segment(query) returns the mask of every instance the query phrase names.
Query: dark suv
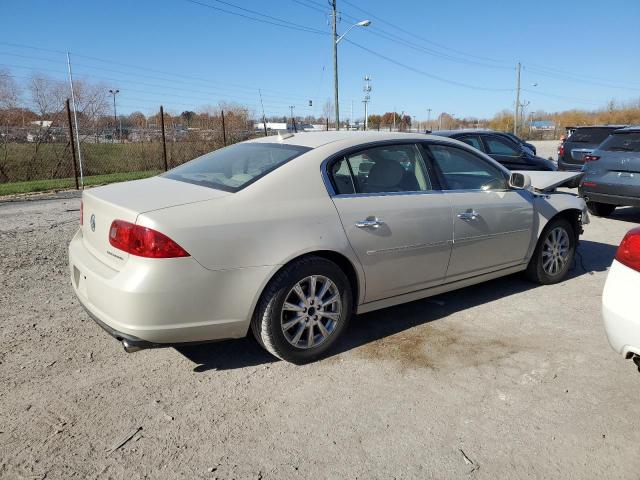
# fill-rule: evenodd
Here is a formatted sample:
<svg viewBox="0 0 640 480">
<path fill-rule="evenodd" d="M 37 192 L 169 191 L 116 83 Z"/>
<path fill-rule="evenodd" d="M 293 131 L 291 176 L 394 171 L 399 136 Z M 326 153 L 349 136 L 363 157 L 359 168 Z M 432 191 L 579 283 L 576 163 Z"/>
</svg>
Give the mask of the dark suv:
<svg viewBox="0 0 640 480">
<path fill-rule="evenodd" d="M 589 154 L 584 157 L 583 177 L 579 188 L 579 194 L 584 198 L 591 213 L 597 216 L 606 216 L 611 214 L 617 206 L 633 206 L 640 207 L 640 125 L 616 130 L 601 144 Z"/>
<path fill-rule="evenodd" d="M 624 125 L 605 125 L 600 126 L 576 127 L 570 135 L 559 148 L 558 153 L 558 170 L 573 171 L 577 171 L 581 170 L 584 163 L 583 157 L 589 154 L 614 131 L 624 127 Z"/>
<path fill-rule="evenodd" d="M 510 170 L 540 170 L 551 171 L 557 169 L 554 163 L 550 161 L 535 155 L 527 148 L 515 142 L 510 138 L 501 132 L 470 130 L 442 130 L 430 132 L 431 134 L 453 138 L 468 144 L 485 153 L 498 162 Z"/>
</svg>

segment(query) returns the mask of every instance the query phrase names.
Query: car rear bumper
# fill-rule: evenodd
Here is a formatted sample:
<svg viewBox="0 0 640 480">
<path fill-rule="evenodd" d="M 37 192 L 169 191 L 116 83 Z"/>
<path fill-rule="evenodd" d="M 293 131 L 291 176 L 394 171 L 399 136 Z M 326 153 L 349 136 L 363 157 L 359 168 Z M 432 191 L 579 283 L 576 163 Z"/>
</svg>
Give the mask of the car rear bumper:
<svg viewBox="0 0 640 480">
<path fill-rule="evenodd" d="M 560 171 L 581 171 L 584 164 L 582 163 L 568 163 L 559 158 L 557 164 L 559 172 Z"/>
<path fill-rule="evenodd" d="M 614 260 L 608 274 L 603 293 L 602 302 L 602 307 L 605 330 L 610 344 L 615 351 L 627 358 L 635 354 L 640 356 L 640 317 L 636 314 L 640 308 L 640 300 L 637 295 L 640 290 L 640 273 Z"/>
<path fill-rule="evenodd" d="M 615 195 L 607 193 L 595 192 L 583 187 L 579 187 L 579 195 L 587 201 L 609 204 L 620 206 L 629 206 L 640 207 L 640 197 L 634 197 Z"/>
<path fill-rule="evenodd" d="M 165 259 L 149 259 L 131 256 L 121 271 L 114 270 L 96 258 L 82 243 L 82 232 L 78 231 L 69 245 L 69 264 L 72 287 L 81 304 L 98 324 L 116 338 L 142 348 L 243 337 L 246 335 L 257 296 L 270 274 L 272 267 L 260 267 L 219 271 L 213 271 L 203 268 L 193 257 Z"/>
</svg>

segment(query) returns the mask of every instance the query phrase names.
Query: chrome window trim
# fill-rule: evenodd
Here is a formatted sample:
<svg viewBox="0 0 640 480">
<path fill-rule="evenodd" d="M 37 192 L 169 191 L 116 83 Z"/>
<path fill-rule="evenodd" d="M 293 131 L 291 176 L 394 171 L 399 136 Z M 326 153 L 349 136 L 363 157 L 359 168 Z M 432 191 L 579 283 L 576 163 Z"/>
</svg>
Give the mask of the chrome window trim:
<svg viewBox="0 0 640 480">
<path fill-rule="evenodd" d="M 372 148 L 388 145 L 405 145 L 409 144 L 420 145 L 439 145 L 462 149 L 478 158 L 478 159 L 486 162 L 495 167 L 503 173 L 507 182 L 510 174 L 509 170 L 483 152 L 481 152 L 467 144 L 459 141 L 453 142 L 445 140 L 435 139 L 424 140 L 422 139 L 396 139 L 392 140 L 373 141 L 346 148 L 334 154 L 323 160 L 320 166 L 322 179 L 330 197 L 342 198 L 365 197 L 375 197 L 397 195 L 419 195 L 439 193 L 441 194 L 457 192 L 461 193 L 480 192 L 509 192 L 514 190 L 509 188 L 488 190 L 476 189 L 455 190 L 437 189 L 423 191 L 372 193 L 364 193 L 342 194 L 336 193 L 329 174 L 329 164 L 341 158 L 356 152 Z M 422 160 L 432 162 L 432 158 Z M 428 150 L 426 153 L 430 156 L 431 154 Z"/>
</svg>

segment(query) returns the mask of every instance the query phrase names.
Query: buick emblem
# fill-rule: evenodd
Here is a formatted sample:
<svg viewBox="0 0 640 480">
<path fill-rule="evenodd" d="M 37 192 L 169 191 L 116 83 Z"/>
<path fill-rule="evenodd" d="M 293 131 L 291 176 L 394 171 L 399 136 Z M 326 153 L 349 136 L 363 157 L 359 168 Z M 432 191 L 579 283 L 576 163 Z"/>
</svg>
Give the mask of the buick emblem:
<svg viewBox="0 0 640 480">
<path fill-rule="evenodd" d="M 92 231 L 95 232 L 95 214 L 92 214 L 90 218 L 90 226 Z"/>
</svg>

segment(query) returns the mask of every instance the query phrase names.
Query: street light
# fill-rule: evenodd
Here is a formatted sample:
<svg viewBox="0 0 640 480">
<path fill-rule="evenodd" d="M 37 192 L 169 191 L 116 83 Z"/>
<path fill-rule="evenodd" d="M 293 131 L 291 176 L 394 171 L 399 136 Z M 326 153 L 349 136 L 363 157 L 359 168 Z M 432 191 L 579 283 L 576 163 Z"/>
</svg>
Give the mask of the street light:
<svg viewBox="0 0 640 480">
<path fill-rule="evenodd" d="M 334 80 L 334 91 L 335 113 L 335 118 L 336 130 L 339 130 L 339 105 L 338 72 L 337 45 L 346 36 L 349 31 L 355 27 L 367 27 L 371 24 L 371 20 L 363 20 L 350 26 L 342 35 L 338 36 L 337 31 L 337 13 L 336 0 L 329 0 L 333 10 L 332 19 L 333 32 L 332 36 L 333 46 Z"/>
<path fill-rule="evenodd" d="M 116 104 L 116 96 L 119 92 L 118 88 L 114 90 L 110 88 L 109 92 L 113 97 L 114 119 L 114 132 L 118 126 L 117 117 Z M 119 133 L 119 137 L 120 143 L 122 140 L 122 132 L 120 127 Z"/>
</svg>

